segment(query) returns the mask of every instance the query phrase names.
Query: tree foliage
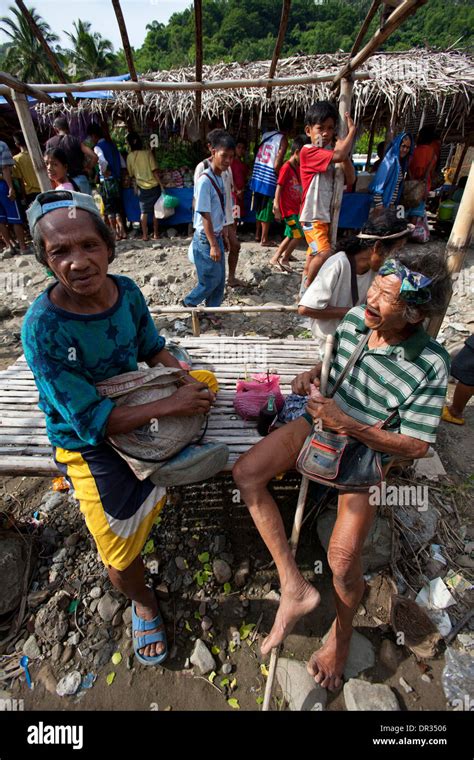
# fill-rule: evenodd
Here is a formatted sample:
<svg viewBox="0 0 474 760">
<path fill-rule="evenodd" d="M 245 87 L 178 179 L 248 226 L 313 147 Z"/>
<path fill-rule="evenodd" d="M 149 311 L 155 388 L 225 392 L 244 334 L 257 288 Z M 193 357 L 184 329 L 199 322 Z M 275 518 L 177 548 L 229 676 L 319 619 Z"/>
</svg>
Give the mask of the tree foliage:
<svg viewBox="0 0 474 760">
<path fill-rule="evenodd" d="M 205 63 L 260 60 L 271 58 L 278 32 L 281 6 L 277 0 L 203 0 L 203 46 Z M 281 56 L 349 51 L 372 0 L 293 0 Z M 447 49 L 450 45 L 471 50 L 474 44 L 474 5 L 472 0 L 430 0 L 384 43 L 383 50 L 399 50 L 427 46 L 437 49 Z M 138 73 L 195 64 L 194 12 L 190 1 L 190 7 L 171 16 L 167 24 L 151 19 L 144 32 L 144 43 L 133 52 Z M 111 42 L 92 30 L 90 22 L 79 20 L 74 23 L 72 32 L 66 32 L 72 44 L 72 49 L 63 51 L 56 45 L 58 39 L 49 26 L 34 10 L 30 8 L 65 69 L 71 71 L 74 80 L 123 73 L 128 69 L 123 51 L 114 52 Z M 27 81 L 55 81 L 41 50 L 20 13 L 15 7 L 10 7 L 10 16 L 0 19 L 1 28 L 9 38 L 9 43 L 0 47 L 0 67 Z M 374 32 L 380 20 L 376 16 L 367 35 Z M 109 7 L 103 14 L 112 13 Z"/>
</svg>

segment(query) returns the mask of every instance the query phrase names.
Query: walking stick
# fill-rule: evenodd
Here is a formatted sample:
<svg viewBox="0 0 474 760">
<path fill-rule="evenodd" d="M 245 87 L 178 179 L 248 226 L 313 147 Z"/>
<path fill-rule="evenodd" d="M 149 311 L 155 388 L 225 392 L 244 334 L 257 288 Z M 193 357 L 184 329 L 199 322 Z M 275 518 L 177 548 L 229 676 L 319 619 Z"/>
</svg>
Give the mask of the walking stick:
<svg viewBox="0 0 474 760">
<path fill-rule="evenodd" d="M 306 501 L 309 483 L 308 477 L 302 476 L 291 536 L 289 542 L 294 557 L 296 554 Z M 262 707 L 262 711 L 269 711 L 279 653 L 281 644 L 271 649 L 271 654 L 269 670 Z M 334 343 L 334 335 L 328 335 L 326 339 L 324 355 L 322 365 L 320 380 L 320 394 L 325 395 L 326 391 Z"/>
</svg>

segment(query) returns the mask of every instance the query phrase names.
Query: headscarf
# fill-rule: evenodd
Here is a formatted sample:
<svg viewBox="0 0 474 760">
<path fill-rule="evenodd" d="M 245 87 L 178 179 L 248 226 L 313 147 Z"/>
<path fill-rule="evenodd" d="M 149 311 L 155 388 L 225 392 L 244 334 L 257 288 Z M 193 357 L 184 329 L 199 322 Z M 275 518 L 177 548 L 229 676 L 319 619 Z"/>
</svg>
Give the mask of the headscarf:
<svg viewBox="0 0 474 760">
<path fill-rule="evenodd" d="M 394 274 L 401 280 L 400 293 L 400 298 L 408 303 L 416 305 L 427 303 L 431 300 L 431 292 L 429 287 L 432 283 L 432 279 L 418 272 L 409 269 L 403 265 L 397 260 L 388 258 L 379 270 L 378 275 L 385 276 Z"/>
<path fill-rule="evenodd" d="M 394 138 L 378 169 L 376 174 L 369 187 L 369 192 L 382 195 L 383 207 L 388 207 L 392 201 L 392 197 L 397 183 L 400 171 L 400 169 L 404 175 L 407 169 L 409 160 L 414 150 L 414 141 L 412 135 L 407 132 L 402 132 Z M 411 145 L 409 153 L 402 159 L 400 159 L 400 149 L 402 141 L 405 137 L 409 137 L 411 141 Z M 398 203 L 402 193 L 402 183 L 400 183 L 398 195 L 394 203 Z"/>
</svg>

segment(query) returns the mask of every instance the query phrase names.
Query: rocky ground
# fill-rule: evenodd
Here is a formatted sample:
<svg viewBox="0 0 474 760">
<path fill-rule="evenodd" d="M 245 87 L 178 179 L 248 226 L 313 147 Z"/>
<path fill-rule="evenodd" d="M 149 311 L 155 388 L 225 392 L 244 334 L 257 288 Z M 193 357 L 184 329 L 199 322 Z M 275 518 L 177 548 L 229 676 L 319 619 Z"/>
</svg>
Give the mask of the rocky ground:
<svg viewBox="0 0 474 760">
<path fill-rule="evenodd" d="M 23 600 L 18 630 L 10 636 L 5 616 L 0 653 L 0 696 L 23 697 L 26 709 L 260 710 L 268 670 L 258 652 L 262 635 L 269 631 L 279 599 L 276 572 L 243 504 L 236 503 L 230 478 L 169 491 L 168 503 L 143 550 L 148 574 L 158 591 L 167 627 L 170 655 L 164 667 L 145 668 L 134 661 L 131 643 L 131 611 L 125 599 L 111 587 L 79 512 L 73 493 L 52 491 L 50 478 L 2 478 L 2 509 L 0 519 L 4 551 L 0 561 L 0 576 L 9 578 L 0 594 L 0 613 Z M 459 622 L 459 634 L 439 640 L 433 652 L 413 653 L 421 643 L 407 636 L 404 647 L 391 623 L 389 601 L 394 592 L 411 601 L 428 581 L 453 576 L 472 579 L 474 529 L 471 515 L 474 413 L 470 405 L 464 429 L 442 424 L 436 449 L 446 474 L 406 470 L 395 473 L 393 483 L 429 487 L 429 510 L 406 507 L 395 511 L 384 506 L 369 538 L 364 561 L 368 588 L 353 624 L 356 630 L 344 689 L 334 695 L 314 687 L 302 664 L 322 642 L 335 614 L 325 550 L 335 517 L 334 504 L 322 511 L 313 492 L 297 557 L 306 577 L 320 588 L 323 603 L 287 638 L 279 665 L 272 709 L 354 710 L 385 702 L 388 709 L 414 710 L 453 709 L 446 702 L 470 691 L 472 684 L 473 621 L 468 619 L 471 591 L 448 584 L 455 603 L 447 609 L 453 630 Z M 193 287 L 194 275 L 186 254 L 190 240 L 178 237 L 145 244 L 135 239 L 121 242 L 111 271 L 131 275 L 140 285 L 151 307 L 177 303 Z M 8 366 L 21 352 L 19 335 L 22 316 L 32 299 L 47 285 L 48 279 L 31 256 L 0 260 L 0 367 Z M 278 274 L 267 265 L 272 251 L 262 249 L 248 237 L 244 240 L 238 276 L 247 283 L 245 288 L 227 291 L 225 304 L 295 303 L 304 253 L 299 251 L 294 275 Z M 439 338 L 451 352 L 462 343 L 474 324 L 474 269 L 472 257 L 456 284 L 455 293 Z M 225 334 L 307 335 L 304 323 L 290 314 L 255 315 L 235 314 L 225 317 Z M 290 530 L 299 481 L 290 473 L 272 486 Z M 157 316 L 157 326 L 168 337 L 190 333 L 190 321 L 177 316 Z M 34 689 L 27 688 L 20 657 L 27 655 Z M 9 570 L 31 566 L 30 586 Z M 213 329 L 203 320 L 202 330 Z"/>
</svg>

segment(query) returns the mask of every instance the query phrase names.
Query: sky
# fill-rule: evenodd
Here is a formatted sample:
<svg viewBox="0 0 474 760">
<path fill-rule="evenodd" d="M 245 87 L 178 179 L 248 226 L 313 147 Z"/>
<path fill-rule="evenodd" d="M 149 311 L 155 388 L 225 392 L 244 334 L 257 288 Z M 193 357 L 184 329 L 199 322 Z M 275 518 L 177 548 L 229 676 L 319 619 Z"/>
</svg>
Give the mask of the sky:
<svg viewBox="0 0 474 760">
<path fill-rule="evenodd" d="M 112 5 L 110 0 L 27 0 L 27 8 L 33 7 L 49 24 L 52 29 L 60 38 L 61 45 L 67 46 L 68 40 L 62 30 L 71 31 L 73 21 L 79 18 L 92 23 L 92 30 L 100 32 L 102 36 L 112 41 L 115 49 L 122 48 L 120 35 Z M 144 40 L 146 33 L 146 25 L 154 20 L 166 23 L 172 14 L 183 10 L 191 5 L 191 0 L 121 0 L 121 6 L 128 32 L 131 45 L 136 48 L 140 47 Z M 0 0 L 0 15 L 10 15 L 7 8 L 15 3 L 11 0 Z M 0 31 L 0 43 L 8 42 L 8 38 Z"/>
</svg>

